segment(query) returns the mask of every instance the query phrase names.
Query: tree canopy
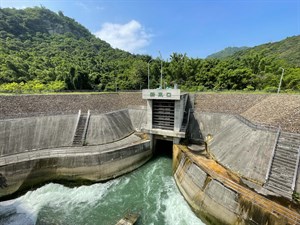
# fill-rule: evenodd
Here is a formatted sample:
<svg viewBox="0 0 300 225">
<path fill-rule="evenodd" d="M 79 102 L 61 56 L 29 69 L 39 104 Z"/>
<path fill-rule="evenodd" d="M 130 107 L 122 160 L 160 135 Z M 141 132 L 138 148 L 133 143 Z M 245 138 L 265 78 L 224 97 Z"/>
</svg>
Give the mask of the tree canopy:
<svg viewBox="0 0 300 225">
<path fill-rule="evenodd" d="M 97 38 L 81 25 L 61 12 L 55 13 L 43 7 L 20 9 L 0 8 L 0 92 L 32 92 L 70 90 L 91 90 L 100 91 L 135 90 L 147 88 L 148 66 L 150 70 L 150 88 L 159 88 L 160 66 L 161 62 L 159 58 L 153 59 L 147 55 L 135 55 L 118 49 L 114 49 L 107 43 Z M 271 43 L 239 51 L 222 59 L 210 58 L 206 59 L 192 58 L 182 53 L 173 53 L 168 61 L 163 61 L 163 68 L 164 86 L 180 85 L 182 89 L 198 91 L 213 90 L 257 90 L 276 91 L 282 71 L 280 67 L 285 68 L 285 75 L 283 80 L 282 89 L 287 90 L 300 91 L 300 48 L 300 35 L 275 43 Z"/>
</svg>

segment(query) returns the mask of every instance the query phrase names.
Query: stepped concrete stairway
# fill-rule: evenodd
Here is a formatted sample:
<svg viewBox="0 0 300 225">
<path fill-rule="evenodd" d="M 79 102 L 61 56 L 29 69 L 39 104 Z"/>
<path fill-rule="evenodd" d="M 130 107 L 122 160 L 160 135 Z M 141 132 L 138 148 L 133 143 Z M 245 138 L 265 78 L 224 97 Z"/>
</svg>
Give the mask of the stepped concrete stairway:
<svg viewBox="0 0 300 225">
<path fill-rule="evenodd" d="M 90 114 L 89 112 L 86 114 L 81 114 L 80 110 L 79 113 L 79 117 L 75 133 L 73 140 L 72 146 L 82 146 L 84 145 L 87 128 L 89 118 Z"/>
<path fill-rule="evenodd" d="M 278 138 L 274 152 L 273 157 L 268 176 L 266 184 L 265 183 L 265 188 L 275 193 L 287 198 L 291 200 L 295 185 L 299 163 L 300 138 L 299 134 L 280 132 Z"/>
</svg>

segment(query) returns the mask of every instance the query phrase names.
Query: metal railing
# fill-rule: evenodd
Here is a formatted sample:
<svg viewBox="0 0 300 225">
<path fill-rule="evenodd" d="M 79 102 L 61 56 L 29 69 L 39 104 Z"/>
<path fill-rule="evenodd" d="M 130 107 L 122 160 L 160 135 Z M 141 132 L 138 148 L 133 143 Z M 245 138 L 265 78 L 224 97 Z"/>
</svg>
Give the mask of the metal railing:
<svg viewBox="0 0 300 225">
<path fill-rule="evenodd" d="M 270 158 L 267 171 L 265 179 L 265 185 L 269 177 L 273 161 L 276 149 L 279 139 L 281 131 L 281 127 L 279 126 L 276 137 L 274 145 L 272 152 L 271 158 Z"/>
<path fill-rule="evenodd" d="M 73 134 L 73 141 L 74 141 L 77 128 L 78 128 L 79 121 L 81 116 L 81 110 L 78 111 L 77 121 L 76 119 L 76 124 Z"/>
<path fill-rule="evenodd" d="M 255 123 L 238 114 L 233 114 L 235 117 L 245 124 L 254 129 L 265 130 L 275 132 L 278 130 L 278 127 L 268 124 L 262 123 Z"/>
<path fill-rule="evenodd" d="M 300 147 L 299 145 L 297 159 L 294 172 L 292 187 L 293 192 L 294 191 L 297 177 L 299 164 L 300 151 Z"/>
<path fill-rule="evenodd" d="M 90 114 L 90 110 L 88 110 L 87 115 L 86 121 L 82 137 L 82 142 L 85 146 L 85 143 L 87 132 L 88 127 L 91 113 Z"/>
</svg>

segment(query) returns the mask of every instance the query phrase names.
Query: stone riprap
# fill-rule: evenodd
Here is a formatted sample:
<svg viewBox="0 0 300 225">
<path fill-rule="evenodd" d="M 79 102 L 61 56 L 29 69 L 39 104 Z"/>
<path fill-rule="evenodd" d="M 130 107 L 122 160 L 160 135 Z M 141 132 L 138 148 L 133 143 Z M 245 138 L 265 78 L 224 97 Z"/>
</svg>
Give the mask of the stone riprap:
<svg viewBox="0 0 300 225">
<path fill-rule="evenodd" d="M 258 124 L 268 124 L 276 127 L 281 126 L 283 131 L 300 133 L 300 95 L 276 94 L 217 94 L 196 94 L 195 109 L 199 112 L 219 112 L 233 114 L 239 114 L 251 121 Z"/>
<path fill-rule="evenodd" d="M 105 113 L 127 108 L 130 105 L 146 105 L 146 101 L 142 99 L 142 94 L 139 92 L 127 92 L 122 93 L 118 93 L 72 94 L 43 95 L 24 95 L 0 96 L 0 119 L 9 118 L 27 117 L 45 115 L 70 114 L 78 113 L 79 109 L 85 114 L 89 109 L 93 113 Z"/>
</svg>

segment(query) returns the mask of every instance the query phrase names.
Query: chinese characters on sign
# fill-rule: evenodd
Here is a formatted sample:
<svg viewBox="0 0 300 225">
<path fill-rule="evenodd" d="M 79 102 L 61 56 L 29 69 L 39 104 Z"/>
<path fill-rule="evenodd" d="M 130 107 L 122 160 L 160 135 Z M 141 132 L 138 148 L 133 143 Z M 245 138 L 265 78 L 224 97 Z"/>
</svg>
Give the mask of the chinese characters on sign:
<svg viewBox="0 0 300 225">
<path fill-rule="evenodd" d="M 158 92 L 157 98 L 158 97 L 164 97 L 163 92 Z M 156 93 L 154 92 L 150 92 L 150 97 L 155 97 L 156 95 Z M 172 96 L 170 92 L 167 92 L 166 95 L 166 97 L 171 97 Z"/>
</svg>

